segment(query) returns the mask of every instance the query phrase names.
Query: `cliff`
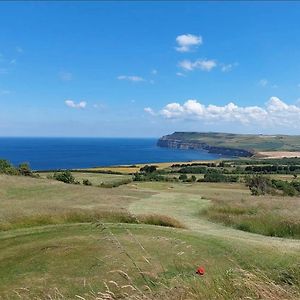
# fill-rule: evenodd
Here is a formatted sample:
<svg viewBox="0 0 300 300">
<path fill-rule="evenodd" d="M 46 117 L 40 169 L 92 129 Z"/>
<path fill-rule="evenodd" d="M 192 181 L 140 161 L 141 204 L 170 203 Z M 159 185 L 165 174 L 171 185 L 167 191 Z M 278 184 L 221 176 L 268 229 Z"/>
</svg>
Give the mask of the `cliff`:
<svg viewBox="0 0 300 300">
<path fill-rule="evenodd" d="M 253 151 L 245 149 L 232 147 L 216 146 L 203 141 L 189 138 L 181 138 L 175 137 L 176 133 L 162 137 L 157 141 L 157 145 L 160 147 L 172 148 L 177 149 L 182 149 L 189 150 L 187 149 L 196 150 L 202 150 L 206 151 L 210 153 L 215 153 L 228 156 L 249 157 L 255 153 Z"/>
</svg>

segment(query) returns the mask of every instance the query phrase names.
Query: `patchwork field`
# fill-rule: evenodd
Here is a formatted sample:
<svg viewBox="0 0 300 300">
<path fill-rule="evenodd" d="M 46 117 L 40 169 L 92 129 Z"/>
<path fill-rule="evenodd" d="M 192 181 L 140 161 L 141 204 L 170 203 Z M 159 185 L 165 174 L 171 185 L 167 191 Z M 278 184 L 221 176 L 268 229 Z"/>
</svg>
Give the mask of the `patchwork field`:
<svg viewBox="0 0 300 300">
<path fill-rule="evenodd" d="M 0 175 L 0 299 L 300 299 L 300 259 L 300 240 L 266 236 L 235 229 L 235 224 L 225 224 L 212 218 L 208 213 L 215 212 L 216 207 L 257 207 L 265 213 L 299 219 L 300 199 L 296 197 L 262 196 L 255 199 L 242 183 L 205 183 L 157 182 L 134 182 L 114 188 L 68 184 L 45 178 Z M 79 179 L 87 178 L 96 183 L 113 180 L 122 175 L 100 174 L 73 174 Z M 149 217 L 170 218 L 170 223 L 182 228 L 150 225 Z M 195 273 L 198 266 L 205 267 L 205 276 L 200 276 Z"/>
</svg>

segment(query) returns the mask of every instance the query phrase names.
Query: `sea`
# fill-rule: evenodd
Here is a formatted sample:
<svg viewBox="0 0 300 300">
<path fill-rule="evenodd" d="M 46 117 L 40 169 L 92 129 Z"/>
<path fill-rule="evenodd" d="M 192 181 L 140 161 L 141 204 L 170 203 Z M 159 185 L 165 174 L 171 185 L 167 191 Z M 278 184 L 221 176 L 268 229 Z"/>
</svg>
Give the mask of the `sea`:
<svg viewBox="0 0 300 300">
<path fill-rule="evenodd" d="M 28 162 L 33 170 L 72 169 L 117 165 L 131 165 L 141 163 L 176 162 L 186 162 L 196 160 L 213 160 L 222 157 L 217 154 L 212 154 L 205 151 L 193 150 L 183 150 L 157 147 L 157 138 L 28 138 L 2 137 L 0 140 L 0 159 L 6 159 L 15 165 L 24 162 Z"/>
</svg>

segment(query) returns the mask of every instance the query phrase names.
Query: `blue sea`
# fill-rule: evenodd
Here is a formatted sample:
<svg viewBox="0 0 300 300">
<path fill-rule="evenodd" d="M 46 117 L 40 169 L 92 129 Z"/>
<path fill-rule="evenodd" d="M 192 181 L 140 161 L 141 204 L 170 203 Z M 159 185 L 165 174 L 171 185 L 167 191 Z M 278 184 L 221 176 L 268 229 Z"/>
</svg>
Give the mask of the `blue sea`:
<svg viewBox="0 0 300 300">
<path fill-rule="evenodd" d="M 70 169 L 127 164 L 161 162 L 184 161 L 201 160 L 211 160 L 222 157 L 220 155 L 208 153 L 204 151 L 184 150 L 161 148 L 156 146 L 157 139 L 151 138 L 53 138 L 0 138 L 0 158 L 7 159 L 16 165 L 22 162 L 29 162 L 32 169 L 37 170 L 64 169 Z"/>
</svg>

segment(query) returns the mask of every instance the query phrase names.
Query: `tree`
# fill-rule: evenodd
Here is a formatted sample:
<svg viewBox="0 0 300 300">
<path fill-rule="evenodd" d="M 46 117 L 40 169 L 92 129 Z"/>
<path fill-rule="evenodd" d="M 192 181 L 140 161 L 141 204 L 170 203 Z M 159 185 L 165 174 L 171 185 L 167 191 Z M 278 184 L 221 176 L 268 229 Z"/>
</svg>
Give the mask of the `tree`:
<svg viewBox="0 0 300 300">
<path fill-rule="evenodd" d="M 148 166 L 150 165 L 145 165 L 144 167 L 140 168 L 140 172 L 148 173 L 152 173 L 156 171 L 157 167 L 157 166 L 152 165 Z"/>
</svg>

